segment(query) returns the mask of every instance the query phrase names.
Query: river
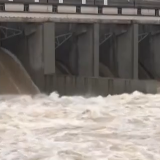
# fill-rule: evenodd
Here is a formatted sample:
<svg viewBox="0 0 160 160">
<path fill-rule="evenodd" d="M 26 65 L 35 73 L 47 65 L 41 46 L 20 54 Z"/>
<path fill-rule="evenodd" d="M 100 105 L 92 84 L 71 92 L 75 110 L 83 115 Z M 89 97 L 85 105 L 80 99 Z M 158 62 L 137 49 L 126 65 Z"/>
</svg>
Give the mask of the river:
<svg viewBox="0 0 160 160">
<path fill-rule="evenodd" d="M 103 97 L 96 97 L 86 98 L 79 96 L 65 97 L 59 97 L 58 93 L 53 93 L 48 96 L 44 95 L 31 96 L 27 95 L 15 96 L 14 95 L 0 96 L 0 159 L 3 160 L 160 160 L 160 95 L 143 94 L 135 91 L 134 93 Z"/>
</svg>

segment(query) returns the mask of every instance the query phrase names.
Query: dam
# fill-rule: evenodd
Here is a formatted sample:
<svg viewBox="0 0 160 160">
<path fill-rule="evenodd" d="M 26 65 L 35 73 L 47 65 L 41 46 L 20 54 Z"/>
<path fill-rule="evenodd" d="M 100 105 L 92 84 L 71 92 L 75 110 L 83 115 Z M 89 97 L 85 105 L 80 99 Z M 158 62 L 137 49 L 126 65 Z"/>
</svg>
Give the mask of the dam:
<svg viewBox="0 0 160 160">
<path fill-rule="evenodd" d="M 160 109 L 159 81 L 160 73 L 159 65 L 160 53 L 160 4 L 159 0 L 0 0 L 0 159 L 3 160 L 160 160 L 160 119 L 159 115 Z"/>
<path fill-rule="evenodd" d="M 6 1 L 2 0 L 0 6 L 1 10 L 0 19 L 0 29 L 1 51 L 1 76 L 9 78 L 1 80 L 1 93 L 13 92 L 17 93 L 17 89 L 8 90 L 6 86 L 15 85 L 10 88 L 17 88 L 21 78 L 26 80 L 27 85 L 22 84 L 18 93 L 28 93 L 31 86 L 31 95 L 38 92 L 49 93 L 54 91 L 58 91 L 58 93 L 70 95 L 75 94 L 106 94 L 129 93 L 138 90 L 147 93 L 157 93 L 159 86 L 158 80 L 160 75 L 159 66 L 159 48 L 160 30 L 159 26 L 160 20 L 160 10 L 156 7 L 160 4 L 156 1 L 143 3 L 132 0 L 130 1 L 95 1 L 97 0 L 81 2 L 76 1 L 72 2 L 68 1 L 61 2 L 51 1 Z M 17 58 L 19 63 L 14 64 L 13 56 Z M 21 74 L 22 70 L 21 65 L 25 74 Z M 8 74 L 4 74 L 8 69 Z"/>
</svg>

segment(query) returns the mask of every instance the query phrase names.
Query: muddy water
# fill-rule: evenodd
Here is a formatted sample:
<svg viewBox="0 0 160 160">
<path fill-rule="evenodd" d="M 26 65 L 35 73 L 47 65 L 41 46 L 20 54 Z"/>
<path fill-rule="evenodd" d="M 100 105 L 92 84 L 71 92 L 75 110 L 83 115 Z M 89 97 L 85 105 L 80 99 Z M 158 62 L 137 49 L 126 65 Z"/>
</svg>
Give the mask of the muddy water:
<svg viewBox="0 0 160 160">
<path fill-rule="evenodd" d="M 34 97 L 28 96 L 0 96 L 0 159 L 3 160 L 160 160 L 160 95 L 146 95 L 136 92 L 130 95 L 126 94 L 115 96 L 88 98 L 88 99 L 81 97 L 59 97 L 57 93 L 52 93 L 50 96 L 40 95 Z"/>
<path fill-rule="evenodd" d="M 39 93 L 39 91 L 37 87 L 34 84 L 28 74 L 23 67 L 16 57 L 6 49 L 0 48 L 0 94 L 35 94 Z"/>
</svg>

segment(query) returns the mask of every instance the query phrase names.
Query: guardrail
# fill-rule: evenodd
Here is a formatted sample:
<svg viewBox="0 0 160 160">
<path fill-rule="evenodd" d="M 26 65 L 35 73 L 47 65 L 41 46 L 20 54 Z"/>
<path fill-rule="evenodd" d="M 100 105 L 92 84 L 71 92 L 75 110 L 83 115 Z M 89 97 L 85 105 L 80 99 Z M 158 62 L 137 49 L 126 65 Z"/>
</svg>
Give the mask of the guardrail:
<svg viewBox="0 0 160 160">
<path fill-rule="evenodd" d="M 156 9 L 160 8 L 160 1 L 158 0 L 0 0 L 0 3 L 16 3 L 31 4 L 35 3 L 44 4 L 49 4 L 58 5 L 62 4 L 67 5 L 81 5 L 88 6 L 86 5 L 98 6 L 102 6 L 119 7 L 133 7 L 146 8 L 146 7 L 151 9 L 158 8 Z"/>
<path fill-rule="evenodd" d="M 109 15 L 126 15 L 149 16 L 160 16 L 160 9 L 158 9 L 136 8 L 126 7 L 122 8 L 105 6 L 104 7 L 94 6 L 85 6 L 67 5 L 59 5 L 43 4 L 30 4 L 26 5 L 21 3 L 3 3 L 5 4 L 0 4 L 0 11 L 7 12 L 23 12 L 42 13 L 57 13 L 76 14 L 90 14 Z"/>
</svg>

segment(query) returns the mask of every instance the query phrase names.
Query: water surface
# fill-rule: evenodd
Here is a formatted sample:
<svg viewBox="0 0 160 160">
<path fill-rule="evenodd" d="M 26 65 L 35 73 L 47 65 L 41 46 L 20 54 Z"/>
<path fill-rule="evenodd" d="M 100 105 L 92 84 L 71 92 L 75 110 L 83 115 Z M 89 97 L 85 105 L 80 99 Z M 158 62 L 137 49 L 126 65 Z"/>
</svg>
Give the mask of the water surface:
<svg viewBox="0 0 160 160">
<path fill-rule="evenodd" d="M 52 93 L 50 96 L 40 95 L 32 97 L 33 96 L 0 96 L 0 159 L 3 160 L 160 160 L 160 95 L 145 95 L 135 91 L 133 94 L 124 94 L 115 96 L 86 98 L 78 96 L 68 97 L 59 97 L 57 93 Z"/>
</svg>

